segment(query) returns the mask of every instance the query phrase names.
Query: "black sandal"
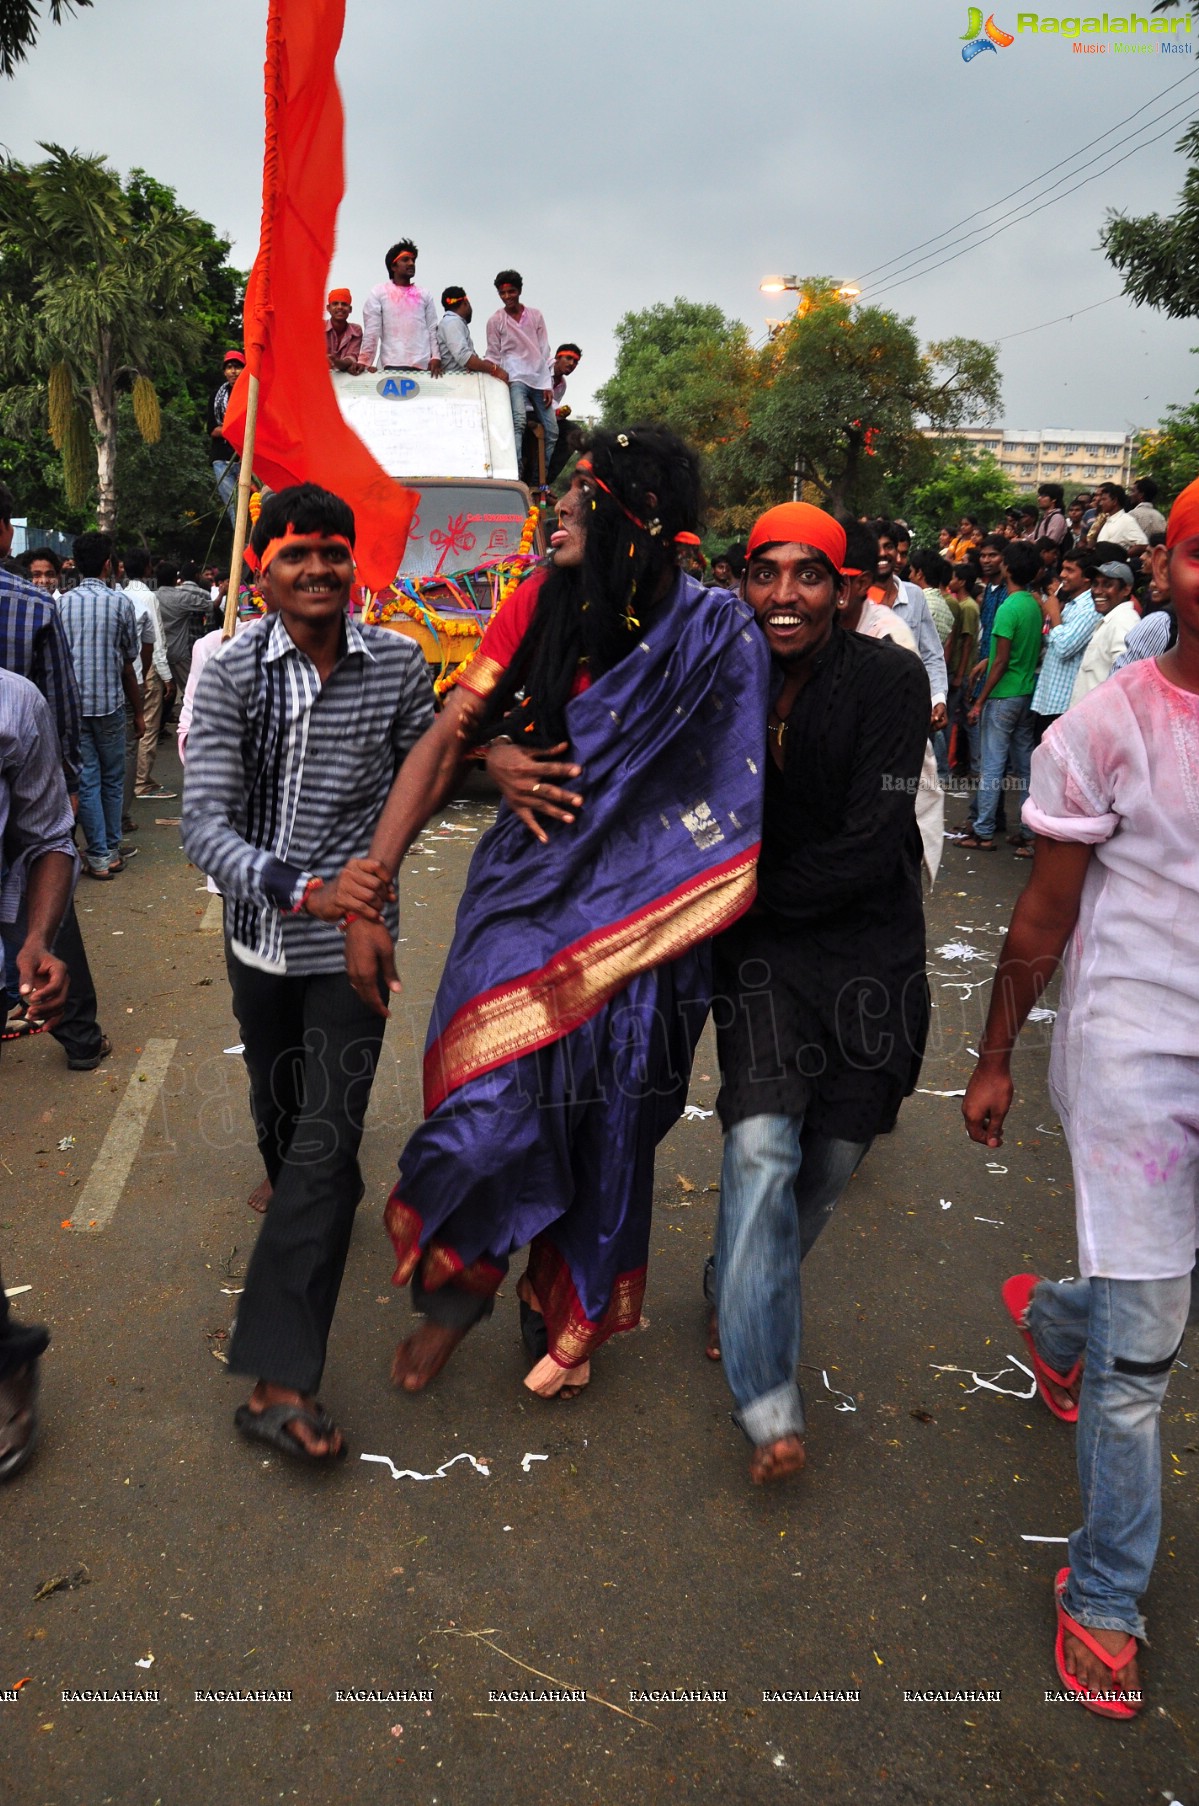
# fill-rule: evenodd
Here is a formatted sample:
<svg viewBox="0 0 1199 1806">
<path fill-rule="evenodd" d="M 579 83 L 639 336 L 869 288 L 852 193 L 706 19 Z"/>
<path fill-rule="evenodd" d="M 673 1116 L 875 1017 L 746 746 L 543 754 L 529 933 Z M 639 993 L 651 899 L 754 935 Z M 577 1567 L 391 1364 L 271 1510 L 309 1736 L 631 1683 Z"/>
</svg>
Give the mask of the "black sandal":
<svg viewBox="0 0 1199 1806">
<path fill-rule="evenodd" d="M 235 1426 L 248 1441 L 265 1443 L 280 1452 L 312 1465 L 324 1466 L 347 1458 L 347 1445 L 344 1439 L 336 1453 L 314 1454 L 297 1438 L 287 1431 L 287 1423 L 301 1420 L 320 1437 L 329 1439 L 338 1427 L 323 1406 L 311 1411 L 302 1405 L 281 1402 L 267 1406 L 260 1412 L 253 1411 L 247 1403 L 237 1409 L 234 1419 Z"/>
<path fill-rule="evenodd" d="M 38 1364 L 36 1358 L 0 1379 L 0 1483 L 13 1478 L 29 1461 L 38 1440 L 39 1422 L 36 1408 L 39 1385 Z M 21 1419 L 25 1420 L 24 1435 L 20 1436 Z"/>
</svg>

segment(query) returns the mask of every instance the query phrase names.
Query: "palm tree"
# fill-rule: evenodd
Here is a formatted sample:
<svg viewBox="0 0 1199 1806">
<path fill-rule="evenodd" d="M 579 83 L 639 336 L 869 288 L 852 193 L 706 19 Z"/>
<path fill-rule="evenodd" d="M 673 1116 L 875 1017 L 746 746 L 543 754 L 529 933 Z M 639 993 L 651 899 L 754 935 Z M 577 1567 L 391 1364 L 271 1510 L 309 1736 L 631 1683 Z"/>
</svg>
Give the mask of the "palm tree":
<svg viewBox="0 0 1199 1806">
<path fill-rule="evenodd" d="M 75 505 L 85 499 L 94 477 L 98 490 L 97 521 L 102 530 L 112 530 L 116 517 L 116 461 L 119 394 L 131 390 L 134 416 L 143 440 L 158 439 L 161 418 L 153 374 L 179 368 L 198 348 L 204 334 L 189 306 L 201 279 L 194 247 L 203 223 L 189 213 L 152 206 L 136 221 L 119 176 L 97 157 L 43 143 L 48 160 L 28 168 L 12 161 L 0 164 L 0 259 L 10 300 L 0 371 L 10 385 L 0 404 L 11 427 L 30 426 L 33 401 L 48 400 L 49 433 L 62 455 L 68 499 Z"/>
<path fill-rule="evenodd" d="M 11 77 L 15 72 L 17 64 L 24 60 L 36 41 L 39 23 L 37 0 L 0 0 L 0 76 Z M 64 12 L 73 12 L 76 7 L 90 7 L 93 0 L 50 0 L 50 16 L 53 24 L 61 24 Z"/>
</svg>

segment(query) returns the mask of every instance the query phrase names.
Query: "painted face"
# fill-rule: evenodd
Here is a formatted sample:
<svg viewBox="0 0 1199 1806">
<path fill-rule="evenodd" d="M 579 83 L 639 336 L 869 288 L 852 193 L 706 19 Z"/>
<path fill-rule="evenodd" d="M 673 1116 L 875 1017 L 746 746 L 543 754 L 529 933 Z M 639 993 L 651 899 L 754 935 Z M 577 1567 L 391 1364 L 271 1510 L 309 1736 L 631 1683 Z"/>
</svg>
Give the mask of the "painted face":
<svg viewBox="0 0 1199 1806">
<path fill-rule="evenodd" d="M 268 606 L 305 625 L 322 625 L 345 610 L 353 581 L 354 565 L 352 554 L 342 545 L 331 542 L 285 546 L 276 554 L 262 580 L 262 591 Z"/>
<path fill-rule="evenodd" d="M 1199 534 L 1182 539 L 1169 551 L 1163 544 L 1152 548 L 1153 585 L 1162 597 L 1168 596 L 1175 608 L 1181 632 L 1186 629 L 1190 635 L 1199 637 Z"/>
<path fill-rule="evenodd" d="M 810 547 L 790 543 L 769 547 L 749 557 L 745 593 L 773 655 L 789 663 L 811 656 L 829 642 L 840 585 Z"/>
<path fill-rule="evenodd" d="M 550 537 L 551 558 L 555 566 L 565 568 L 579 566 L 583 561 L 589 517 L 596 490 L 585 473 L 576 471 L 569 488 L 557 505 L 558 526 Z"/>
</svg>

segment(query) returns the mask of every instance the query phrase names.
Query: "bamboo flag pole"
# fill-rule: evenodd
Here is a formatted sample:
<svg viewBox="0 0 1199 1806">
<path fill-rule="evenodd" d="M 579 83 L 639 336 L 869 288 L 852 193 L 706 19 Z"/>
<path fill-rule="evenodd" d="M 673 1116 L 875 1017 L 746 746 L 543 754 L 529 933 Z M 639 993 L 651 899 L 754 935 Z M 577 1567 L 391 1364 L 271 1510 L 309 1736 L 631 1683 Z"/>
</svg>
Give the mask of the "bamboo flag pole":
<svg viewBox="0 0 1199 1806">
<path fill-rule="evenodd" d="M 263 194 L 259 249 L 247 291 L 245 313 L 248 372 L 244 436 L 241 454 L 230 573 L 225 607 L 222 638 L 232 638 L 236 625 L 242 565 L 246 541 L 259 397 L 259 374 L 266 338 L 266 322 L 270 307 L 270 271 L 274 218 L 280 180 L 277 127 L 280 73 L 283 50 L 283 0 L 269 0 L 266 41 Z"/>
<path fill-rule="evenodd" d="M 224 614 L 222 640 L 229 640 L 234 634 L 237 620 L 242 564 L 248 532 L 249 501 L 252 485 L 252 467 L 258 406 L 259 382 L 257 375 L 251 374 L 248 379 L 244 440 L 241 454 L 231 562 Z"/>
</svg>

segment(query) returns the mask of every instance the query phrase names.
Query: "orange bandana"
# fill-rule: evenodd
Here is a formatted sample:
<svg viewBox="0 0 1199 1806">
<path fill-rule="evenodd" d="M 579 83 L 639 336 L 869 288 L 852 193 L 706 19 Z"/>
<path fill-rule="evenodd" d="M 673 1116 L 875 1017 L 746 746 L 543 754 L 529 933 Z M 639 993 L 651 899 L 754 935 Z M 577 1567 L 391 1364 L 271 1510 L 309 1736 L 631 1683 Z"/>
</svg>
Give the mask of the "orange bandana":
<svg viewBox="0 0 1199 1806">
<path fill-rule="evenodd" d="M 328 544 L 343 547 L 353 558 L 353 548 L 348 539 L 341 535 L 316 532 L 304 534 L 295 532 L 289 523 L 287 534 L 271 539 L 260 554 L 254 552 L 248 545 L 244 554 L 247 565 L 260 574 L 265 574 L 273 560 L 283 548 L 293 545 L 315 546 Z"/>
<path fill-rule="evenodd" d="M 1175 500 L 1168 517 L 1166 533 L 1166 546 L 1171 548 L 1184 539 L 1199 534 L 1199 477 L 1186 487 Z"/>
<path fill-rule="evenodd" d="M 777 505 L 766 512 L 755 522 L 748 541 L 747 551 L 750 555 L 758 548 L 773 544 L 798 544 L 808 546 L 824 553 L 839 571 L 846 554 L 846 533 L 833 517 L 824 511 L 804 502 L 790 502 Z"/>
</svg>

